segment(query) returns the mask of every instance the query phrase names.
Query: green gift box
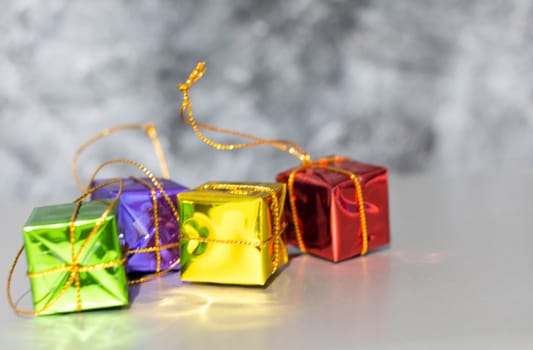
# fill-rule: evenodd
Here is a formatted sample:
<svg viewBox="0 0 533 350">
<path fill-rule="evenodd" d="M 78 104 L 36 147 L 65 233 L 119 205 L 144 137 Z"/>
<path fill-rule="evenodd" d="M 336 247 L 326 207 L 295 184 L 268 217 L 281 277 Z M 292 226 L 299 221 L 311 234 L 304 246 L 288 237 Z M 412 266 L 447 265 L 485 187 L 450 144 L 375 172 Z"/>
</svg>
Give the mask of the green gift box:
<svg viewBox="0 0 533 350">
<path fill-rule="evenodd" d="M 128 304 L 128 288 L 124 265 L 125 258 L 119 243 L 115 208 L 109 200 L 83 202 L 76 215 L 72 216 L 78 204 L 66 204 L 35 208 L 26 223 L 23 230 L 29 277 L 30 277 L 35 313 L 41 315 L 122 306 Z"/>
</svg>

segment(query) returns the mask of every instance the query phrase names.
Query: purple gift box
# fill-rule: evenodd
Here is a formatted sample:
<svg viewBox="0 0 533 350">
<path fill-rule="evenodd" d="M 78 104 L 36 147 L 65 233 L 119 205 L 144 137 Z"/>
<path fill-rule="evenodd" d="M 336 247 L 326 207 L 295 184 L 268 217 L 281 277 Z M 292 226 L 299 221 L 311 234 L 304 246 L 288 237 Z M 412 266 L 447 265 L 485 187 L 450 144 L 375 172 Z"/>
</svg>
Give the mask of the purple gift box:
<svg viewBox="0 0 533 350">
<path fill-rule="evenodd" d="M 179 258 L 180 249 L 179 244 L 179 226 L 177 210 L 177 194 L 189 189 L 168 179 L 157 179 L 173 205 L 173 209 L 157 188 L 148 178 L 124 178 L 124 185 L 119 204 L 117 214 L 119 237 L 122 246 L 128 250 L 128 259 L 126 264 L 127 272 L 138 272 L 143 273 L 164 271 L 172 266 Z M 121 184 L 113 183 L 94 192 L 91 197 L 93 200 L 115 198 Z M 153 193 L 155 194 L 157 206 L 157 231 L 154 211 Z M 105 179 L 94 180 L 92 187 L 106 181 Z M 173 269 L 179 269 L 178 263 Z M 156 235 L 159 238 L 156 242 Z"/>
</svg>

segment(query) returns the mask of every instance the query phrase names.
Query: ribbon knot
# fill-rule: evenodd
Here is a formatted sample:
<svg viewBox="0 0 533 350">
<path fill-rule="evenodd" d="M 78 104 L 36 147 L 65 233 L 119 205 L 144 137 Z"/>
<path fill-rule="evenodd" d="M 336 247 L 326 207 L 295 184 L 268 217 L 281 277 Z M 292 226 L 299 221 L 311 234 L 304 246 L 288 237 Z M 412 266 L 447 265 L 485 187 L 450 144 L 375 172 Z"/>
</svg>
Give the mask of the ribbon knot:
<svg viewBox="0 0 533 350">
<path fill-rule="evenodd" d="M 81 270 L 80 265 L 78 264 L 74 264 L 70 266 L 70 269 L 71 275 L 79 274 Z"/>
<path fill-rule="evenodd" d="M 184 93 L 185 93 L 189 90 L 192 85 L 202 77 L 205 72 L 205 62 L 199 62 L 189 76 L 189 78 L 185 81 L 187 82 L 178 85 L 178 90 L 179 90 Z"/>
</svg>

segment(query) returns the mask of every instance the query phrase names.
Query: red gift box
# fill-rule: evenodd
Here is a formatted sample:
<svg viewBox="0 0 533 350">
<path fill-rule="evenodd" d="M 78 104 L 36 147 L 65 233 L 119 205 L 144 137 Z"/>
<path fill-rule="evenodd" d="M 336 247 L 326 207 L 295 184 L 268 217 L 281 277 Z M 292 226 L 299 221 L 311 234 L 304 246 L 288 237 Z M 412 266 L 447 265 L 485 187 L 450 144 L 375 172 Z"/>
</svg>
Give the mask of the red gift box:
<svg viewBox="0 0 533 350">
<path fill-rule="evenodd" d="M 289 191 L 285 205 L 285 218 L 288 224 L 286 231 L 289 243 L 299 247 L 303 251 L 332 261 L 337 262 L 359 255 L 365 254 L 367 250 L 377 249 L 390 243 L 388 201 L 388 175 L 387 168 L 354 161 L 348 158 L 333 157 L 309 162 L 298 168 L 287 170 L 277 175 L 277 181 L 287 183 Z M 298 222 L 299 226 L 295 228 L 294 221 Z M 361 202 L 364 204 L 361 211 Z"/>
</svg>

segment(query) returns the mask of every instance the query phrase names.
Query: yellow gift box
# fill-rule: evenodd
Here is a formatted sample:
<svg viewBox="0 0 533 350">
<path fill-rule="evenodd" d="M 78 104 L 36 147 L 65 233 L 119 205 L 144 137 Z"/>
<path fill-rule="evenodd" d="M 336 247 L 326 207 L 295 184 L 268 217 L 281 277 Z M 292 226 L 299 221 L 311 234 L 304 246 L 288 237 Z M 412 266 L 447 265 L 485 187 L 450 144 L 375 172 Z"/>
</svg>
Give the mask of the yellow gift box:
<svg viewBox="0 0 533 350">
<path fill-rule="evenodd" d="M 285 183 L 217 183 L 211 182 L 192 190 L 177 194 L 180 218 L 181 276 L 182 281 L 248 285 L 264 285 L 274 273 L 288 262 L 288 257 L 286 241 L 282 234 L 283 230 L 282 214 L 286 191 Z"/>
</svg>

